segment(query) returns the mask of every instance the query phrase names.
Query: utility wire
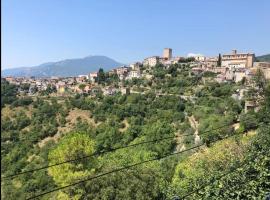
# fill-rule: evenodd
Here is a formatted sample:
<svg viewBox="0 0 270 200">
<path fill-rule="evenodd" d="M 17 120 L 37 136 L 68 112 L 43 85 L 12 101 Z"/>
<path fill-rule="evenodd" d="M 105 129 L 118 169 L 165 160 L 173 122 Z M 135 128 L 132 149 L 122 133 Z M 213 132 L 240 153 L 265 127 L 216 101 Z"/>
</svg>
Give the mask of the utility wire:
<svg viewBox="0 0 270 200">
<path fill-rule="evenodd" d="M 48 165 L 38 168 L 17 173 L 17 174 L 10 175 L 2 177 L 4 179 L 10 178 L 14 178 L 20 175 L 37 171 L 57 166 L 71 162 L 73 162 L 87 158 L 95 156 L 102 155 L 108 153 L 113 152 L 117 150 L 133 147 L 145 144 L 159 142 L 164 140 L 171 139 L 179 137 L 189 136 L 193 136 L 195 134 L 181 134 L 183 135 L 176 136 L 164 137 L 159 139 L 137 143 L 120 147 L 114 148 L 109 150 L 98 152 L 96 152 L 92 154 L 77 158 L 68 160 L 50 165 Z M 209 132 L 221 129 L 221 128 L 232 125 L 230 124 L 225 124 L 227 125 L 223 125 L 214 129 L 207 130 L 201 133 L 200 135 L 203 135 Z M 237 122 L 239 122 L 238 120 Z M 259 124 L 261 124 L 260 122 Z"/>
<path fill-rule="evenodd" d="M 136 166 L 141 165 L 146 163 L 163 159 L 168 157 L 171 156 L 184 153 L 185 152 L 204 146 L 204 144 L 200 144 L 200 145 L 195 146 L 179 152 L 173 153 L 168 154 L 163 156 L 147 160 L 140 162 L 127 166 L 112 170 L 113 171 L 106 172 L 98 175 L 83 179 L 77 182 L 61 187 L 56 188 L 46 192 L 41 193 L 37 195 L 27 198 L 27 200 L 34 199 L 45 195 L 56 191 L 71 187 L 79 184 L 82 183 L 95 179 L 105 176 L 112 173 L 118 172 L 132 168 Z M 210 143 L 214 143 L 234 136 L 236 135 L 229 135 L 231 136 L 227 136 L 221 139 L 217 139 L 210 142 Z"/>
<path fill-rule="evenodd" d="M 1 178 L 13 178 L 26 173 L 29 173 L 45 169 L 56 166 L 71 162 L 73 162 L 87 158 L 94 156 L 96 156 L 108 153 L 113 152 L 117 150 L 133 147 L 145 144 L 159 142 L 164 140 L 171 139 L 179 137 L 189 136 L 193 136 L 195 134 L 182 134 L 184 135 L 175 136 L 165 137 L 158 139 L 147 141 L 142 142 L 128 145 L 111 149 L 109 150 L 98 152 L 96 152 L 92 154 L 77 158 L 68 160 L 50 165 L 45 166 L 38 168 L 17 173 L 18 174 L 9 175 Z M 204 131 L 199 135 L 203 135 L 209 132 L 211 132 L 231 125 L 232 124 L 227 124 L 216 128 Z"/>
</svg>

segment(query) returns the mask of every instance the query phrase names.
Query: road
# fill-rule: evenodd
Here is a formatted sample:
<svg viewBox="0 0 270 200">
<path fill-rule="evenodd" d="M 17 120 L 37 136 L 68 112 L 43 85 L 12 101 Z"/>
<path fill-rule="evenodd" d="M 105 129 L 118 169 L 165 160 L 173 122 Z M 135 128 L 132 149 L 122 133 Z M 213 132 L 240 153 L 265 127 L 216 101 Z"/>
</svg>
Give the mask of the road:
<svg viewBox="0 0 270 200">
<path fill-rule="evenodd" d="M 172 94 L 164 93 L 156 92 L 154 93 L 158 96 L 176 96 L 181 98 L 185 100 L 191 100 L 194 104 L 194 100 L 198 97 L 192 96 L 183 95 L 177 94 Z M 130 90 L 130 93 L 137 94 L 145 94 L 145 91 L 141 92 L 132 90 Z"/>
</svg>

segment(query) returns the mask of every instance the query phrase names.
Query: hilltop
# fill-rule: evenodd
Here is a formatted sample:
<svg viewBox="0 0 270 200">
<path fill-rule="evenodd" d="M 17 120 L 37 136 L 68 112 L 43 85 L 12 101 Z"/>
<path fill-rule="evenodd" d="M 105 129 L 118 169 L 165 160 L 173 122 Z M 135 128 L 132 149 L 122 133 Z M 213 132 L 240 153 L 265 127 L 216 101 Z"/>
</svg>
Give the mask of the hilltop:
<svg viewBox="0 0 270 200">
<path fill-rule="evenodd" d="M 256 60 L 260 62 L 270 62 L 270 54 L 265 54 L 267 55 L 264 55 L 256 57 Z"/>
<path fill-rule="evenodd" d="M 96 71 L 100 68 L 102 68 L 106 71 L 119 66 L 122 64 L 108 57 L 104 56 L 86 56 L 88 57 L 73 59 L 68 59 L 56 62 L 50 62 L 42 64 L 37 66 L 29 67 L 22 67 L 10 69 L 6 69 L 2 71 L 2 76 L 13 76 L 17 77 L 21 76 L 28 77 L 32 76 L 39 77 L 46 77 L 57 76 L 62 77 L 73 76 L 77 76 L 83 74 L 87 74 L 90 72 Z"/>
</svg>

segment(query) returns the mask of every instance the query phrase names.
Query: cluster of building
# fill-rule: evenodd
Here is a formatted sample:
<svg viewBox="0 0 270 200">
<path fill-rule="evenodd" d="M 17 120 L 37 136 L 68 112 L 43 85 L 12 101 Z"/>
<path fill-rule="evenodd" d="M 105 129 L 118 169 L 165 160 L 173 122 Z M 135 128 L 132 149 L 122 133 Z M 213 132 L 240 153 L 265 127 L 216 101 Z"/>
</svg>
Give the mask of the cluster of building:
<svg viewBox="0 0 270 200">
<path fill-rule="evenodd" d="M 193 57 L 194 61 L 190 63 L 192 67 L 193 65 L 192 71 L 196 74 L 208 71 L 218 73 L 216 80 L 219 82 L 223 82 L 230 81 L 239 82 L 244 78 L 248 80 L 255 74 L 258 69 L 262 71 L 266 79 L 270 79 L 270 62 L 255 62 L 255 53 L 238 53 L 237 50 L 232 50 L 232 53 L 226 54 L 221 55 L 213 57 L 208 57 L 198 54 L 191 54 L 187 57 Z M 172 49 L 170 48 L 165 48 L 163 51 L 163 56 L 155 56 L 149 57 L 144 59 L 142 63 L 143 66 L 153 67 L 157 65 L 157 64 L 161 64 L 165 66 L 165 67 L 173 64 L 180 63 L 186 57 L 177 56 L 173 58 Z"/>
<path fill-rule="evenodd" d="M 23 86 L 24 84 L 28 85 L 27 89 L 26 91 L 24 87 L 18 87 L 19 89 L 19 93 L 23 93 L 25 94 L 32 95 L 38 92 L 43 91 L 49 88 L 54 88 L 57 93 L 61 95 L 62 94 L 66 94 L 67 92 L 76 93 L 80 93 L 91 94 L 95 95 L 100 92 L 101 93 L 105 95 L 112 95 L 119 92 L 123 94 L 126 94 L 130 92 L 129 88 L 123 87 L 116 88 L 111 86 L 103 87 L 102 87 L 97 84 L 96 84 L 89 82 L 89 78 L 88 80 L 86 76 L 79 76 L 77 77 L 69 77 L 59 78 L 61 77 L 42 78 L 28 77 L 30 78 L 24 77 L 25 78 L 17 77 L 6 77 L 2 79 L 4 79 L 10 83 L 14 84 L 18 86 Z"/>
<path fill-rule="evenodd" d="M 153 67 L 158 64 L 162 64 L 166 66 L 173 64 L 175 64 L 179 62 L 183 57 L 173 57 L 172 54 L 172 49 L 170 48 L 165 48 L 163 51 L 163 56 L 153 56 L 146 58 L 143 60 L 143 64 L 144 66 L 148 66 Z"/>
<path fill-rule="evenodd" d="M 83 82 L 84 79 L 81 77 L 68 77 L 62 78 L 56 77 L 46 78 L 26 77 L 5 77 L 4 79 L 10 83 L 14 84 L 18 86 L 27 85 L 29 86 L 27 91 L 23 88 L 19 87 L 19 92 L 26 92 L 30 95 L 35 93 L 39 91 L 47 90 L 50 87 L 60 92 L 64 92 L 67 88 L 73 88 L 79 83 Z"/>
<path fill-rule="evenodd" d="M 239 53 L 235 50 L 231 51 L 233 53 L 216 56 L 218 57 L 207 58 L 201 55 L 200 55 L 194 59 L 199 63 L 196 67 L 192 68 L 193 73 L 202 73 L 207 71 L 217 73 L 216 81 L 221 82 L 239 82 L 245 80 L 245 82 L 249 82 L 259 69 L 263 73 L 266 79 L 270 79 L 270 62 L 255 62 L 255 54 L 251 53 Z M 248 112 L 250 110 L 254 110 L 255 112 L 259 110 L 259 97 L 251 99 L 245 99 L 245 112 Z M 233 98 L 240 100 L 243 100 L 246 92 L 250 89 L 248 85 L 244 88 L 240 89 L 233 94 Z"/>
<path fill-rule="evenodd" d="M 142 73 L 141 70 L 142 64 L 140 62 L 136 62 L 134 63 L 133 63 L 128 66 L 122 66 L 115 69 L 109 71 L 110 76 L 111 75 L 116 73 L 120 80 L 130 80 L 134 78 L 140 78 L 142 77 Z"/>
<path fill-rule="evenodd" d="M 120 80 L 130 80 L 134 78 L 142 78 L 143 76 L 142 72 L 141 71 L 142 63 L 138 62 L 134 62 L 136 63 L 133 63 L 128 66 L 124 65 L 111 70 L 108 72 L 110 76 L 111 75 L 116 74 Z M 92 72 L 87 75 L 82 75 L 78 77 L 84 77 L 89 80 L 89 81 L 93 83 L 96 82 L 98 76 L 98 72 Z M 148 77 L 147 75 L 146 78 Z"/>
<path fill-rule="evenodd" d="M 214 57 L 208 57 L 198 54 L 187 55 L 189 57 L 193 57 L 192 62 L 190 62 L 191 70 L 194 74 L 199 74 L 207 71 L 217 73 L 216 81 L 221 82 L 227 82 L 229 81 L 238 82 L 244 79 L 248 80 L 255 74 L 258 69 L 262 71 L 267 79 L 270 79 L 270 63 L 266 62 L 255 62 L 255 54 L 251 53 L 238 53 L 235 49 L 231 52 L 233 53 L 221 55 Z M 5 79 L 10 82 L 17 85 L 26 84 L 30 85 L 28 93 L 32 94 L 38 91 L 46 90 L 48 87 L 52 87 L 59 93 L 64 93 L 68 91 L 79 93 L 94 93 L 101 90 L 105 94 L 113 94 L 117 92 L 127 93 L 125 88 L 100 87 L 96 82 L 98 76 L 98 72 L 92 72 L 86 75 L 81 75 L 77 77 L 69 77 L 61 78 L 57 77 L 45 78 L 37 78 L 33 77 L 27 78 L 6 77 Z M 116 74 L 120 80 L 130 80 L 134 78 L 142 78 L 151 79 L 152 75 L 146 72 L 147 70 L 142 71 L 142 68 L 146 69 L 150 67 L 150 69 L 158 64 L 164 65 L 165 67 L 173 64 L 180 63 L 187 58 L 178 56 L 173 57 L 171 48 L 165 48 L 163 51 L 163 56 L 154 56 L 146 58 L 141 62 L 136 62 L 126 66 L 122 66 L 109 71 L 110 75 Z"/>
<path fill-rule="evenodd" d="M 270 79 L 270 63 L 266 62 L 255 62 L 255 54 L 251 53 L 238 53 L 234 49 L 231 54 L 226 54 L 215 57 L 208 58 L 200 55 L 194 58 L 198 63 L 196 67 L 192 68 L 193 73 L 197 73 L 196 74 L 208 71 L 218 73 L 216 80 L 219 82 L 225 82 L 229 81 L 240 82 L 244 78 L 249 81 L 254 75 L 257 71 L 259 69 L 262 71 L 266 79 Z"/>
</svg>

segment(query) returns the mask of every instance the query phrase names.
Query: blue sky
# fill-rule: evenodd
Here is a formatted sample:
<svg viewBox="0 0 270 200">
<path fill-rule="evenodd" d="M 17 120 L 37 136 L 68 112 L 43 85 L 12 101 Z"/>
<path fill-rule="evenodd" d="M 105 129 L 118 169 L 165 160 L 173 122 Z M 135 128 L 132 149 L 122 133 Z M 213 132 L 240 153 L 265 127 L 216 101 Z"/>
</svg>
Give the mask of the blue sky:
<svg viewBox="0 0 270 200">
<path fill-rule="evenodd" d="M 186 55 L 190 53 L 201 53 L 209 56 L 229 52 L 233 49 L 237 49 L 242 52 L 253 52 L 259 55 L 270 53 L 270 0 L 165 0 L 34 0 L 2 0 L 2 68 L 6 68 L 37 65 L 45 62 L 63 60 L 61 59 L 84 57 L 90 55 L 103 55 L 108 56 L 118 61 L 125 63 L 141 60 L 145 57 L 153 55 L 161 55 L 163 47 L 172 47 L 174 55 Z"/>
</svg>

